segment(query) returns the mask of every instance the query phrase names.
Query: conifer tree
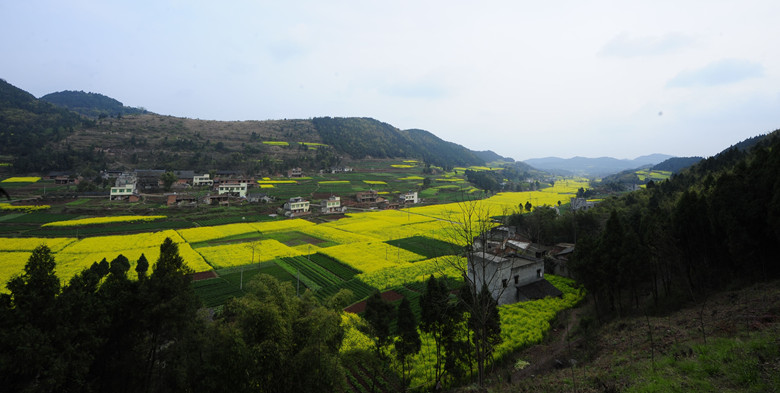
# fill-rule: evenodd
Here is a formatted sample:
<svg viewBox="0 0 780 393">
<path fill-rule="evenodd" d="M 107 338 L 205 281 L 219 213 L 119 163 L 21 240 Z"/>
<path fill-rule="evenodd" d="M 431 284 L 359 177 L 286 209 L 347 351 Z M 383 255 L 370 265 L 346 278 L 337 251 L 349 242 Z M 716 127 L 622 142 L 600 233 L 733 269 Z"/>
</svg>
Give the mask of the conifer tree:
<svg viewBox="0 0 780 393">
<path fill-rule="evenodd" d="M 405 388 L 409 381 L 409 375 L 411 371 L 411 363 L 409 360 L 411 356 L 419 352 L 421 348 L 421 341 L 417 327 L 417 321 L 413 312 L 408 298 L 404 297 L 399 306 L 397 313 L 397 324 L 398 338 L 395 343 L 396 357 L 401 365 L 402 384 Z"/>
</svg>

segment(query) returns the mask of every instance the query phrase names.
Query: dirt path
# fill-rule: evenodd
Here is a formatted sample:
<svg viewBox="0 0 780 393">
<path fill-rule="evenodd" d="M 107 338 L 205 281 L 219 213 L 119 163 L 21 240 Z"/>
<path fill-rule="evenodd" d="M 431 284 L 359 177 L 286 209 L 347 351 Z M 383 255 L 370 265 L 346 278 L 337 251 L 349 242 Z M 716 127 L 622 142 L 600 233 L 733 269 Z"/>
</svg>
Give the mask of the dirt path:
<svg viewBox="0 0 780 393">
<path fill-rule="evenodd" d="M 558 318 L 567 318 L 565 327 L 561 328 L 554 328 L 550 331 L 550 335 L 545 342 L 533 346 L 521 352 L 519 358 L 529 362 L 529 365 L 522 369 L 514 371 L 512 375 L 512 381 L 519 380 L 526 378 L 557 368 L 569 367 L 570 353 L 570 349 L 575 348 L 581 340 L 581 337 L 572 341 L 567 340 L 569 332 L 573 331 L 579 322 L 579 317 L 583 307 L 582 305 L 574 309 L 562 311 Z"/>
</svg>

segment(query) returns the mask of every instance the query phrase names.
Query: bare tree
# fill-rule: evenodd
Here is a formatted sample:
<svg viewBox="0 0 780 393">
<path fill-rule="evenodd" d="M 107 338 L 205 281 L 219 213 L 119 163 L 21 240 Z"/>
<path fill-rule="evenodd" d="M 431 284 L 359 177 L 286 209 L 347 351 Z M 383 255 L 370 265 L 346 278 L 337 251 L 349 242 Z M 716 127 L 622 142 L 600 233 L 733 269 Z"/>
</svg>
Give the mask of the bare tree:
<svg viewBox="0 0 780 393">
<path fill-rule="evenodd" d="M 511 281 L 513 264 L 512 260 L 493 255 L 490 248 L 493 241 L 498 241 L 501 245 L 505 239 L 491 239 L 490 230 L 497 225 L 491 218 L 491 208 L 478 200 L 458 203 L 459 209 L 448 216 L 450 224 L 447 231 L 448 240 L 454 244 L 465 245 L 461 253 L 453 256 L 440 258 L 440 263 L 458 271 L 464 280 L 464 286 L 461 290 L 460 297 L 464 309 L 469 315 L 468 327 L 471 331 L 472 340 L 471 344 L 477 367 L 478 384 L 483 387 L 485 380 L 485 369 L 492 357 L 494 348 L 500 341 L 500 327 L 497 306 Z"/>
</svg>

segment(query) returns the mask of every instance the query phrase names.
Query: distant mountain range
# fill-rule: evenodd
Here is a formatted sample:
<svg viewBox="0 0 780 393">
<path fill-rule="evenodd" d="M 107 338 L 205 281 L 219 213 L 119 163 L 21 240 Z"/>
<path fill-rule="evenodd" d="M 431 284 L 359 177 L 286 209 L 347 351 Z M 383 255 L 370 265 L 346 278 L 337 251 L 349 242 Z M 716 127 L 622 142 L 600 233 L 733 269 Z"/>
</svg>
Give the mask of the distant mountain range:
<svg viewBox="0 0 780 393">
<path fill-rule="evenodd" d="M 618 159 L 610 157 L 590 158 L 578 156 L 566 159 L 557 157 L 536 158 L 525 160 L 524 162 L 538 169 L 558 174 L 588 176 L 594 176 L 598 177 L 616 173 L 630 169 L 634 169 L 646 166 L 653 166 L 673 157 L 674 156 L 663 154 L 653 154 L 649 155 L 641 156 L 631 160 L 627 159 Z"/>
</svg>

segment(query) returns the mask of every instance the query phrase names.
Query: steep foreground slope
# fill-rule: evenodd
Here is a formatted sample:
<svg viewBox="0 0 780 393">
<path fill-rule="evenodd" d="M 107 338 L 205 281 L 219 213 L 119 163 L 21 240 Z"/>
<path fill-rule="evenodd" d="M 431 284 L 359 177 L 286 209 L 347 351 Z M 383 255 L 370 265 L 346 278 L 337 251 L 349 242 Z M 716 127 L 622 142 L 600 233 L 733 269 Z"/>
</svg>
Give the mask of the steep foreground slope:
<svg viewBox="0 0 780 393">
<path fill-rule="evenodd" d="M 655 392 L 734 391 L 772 392 L 780 390 L 780 281 L 757 284 L 743 289 L 723 291 L 708 298 L 703 302 L 686 304 L 679 311 L 649 316 L 640 314 L 613 320 L 598 327 L 596 321 L 586 317 L 583 308 L 560 315 L 554 330 L 543 344 L 532 347 L 518 354 L 514 364 L 505 365 L 494 372 L 491 392 Z"/>
</svg>

